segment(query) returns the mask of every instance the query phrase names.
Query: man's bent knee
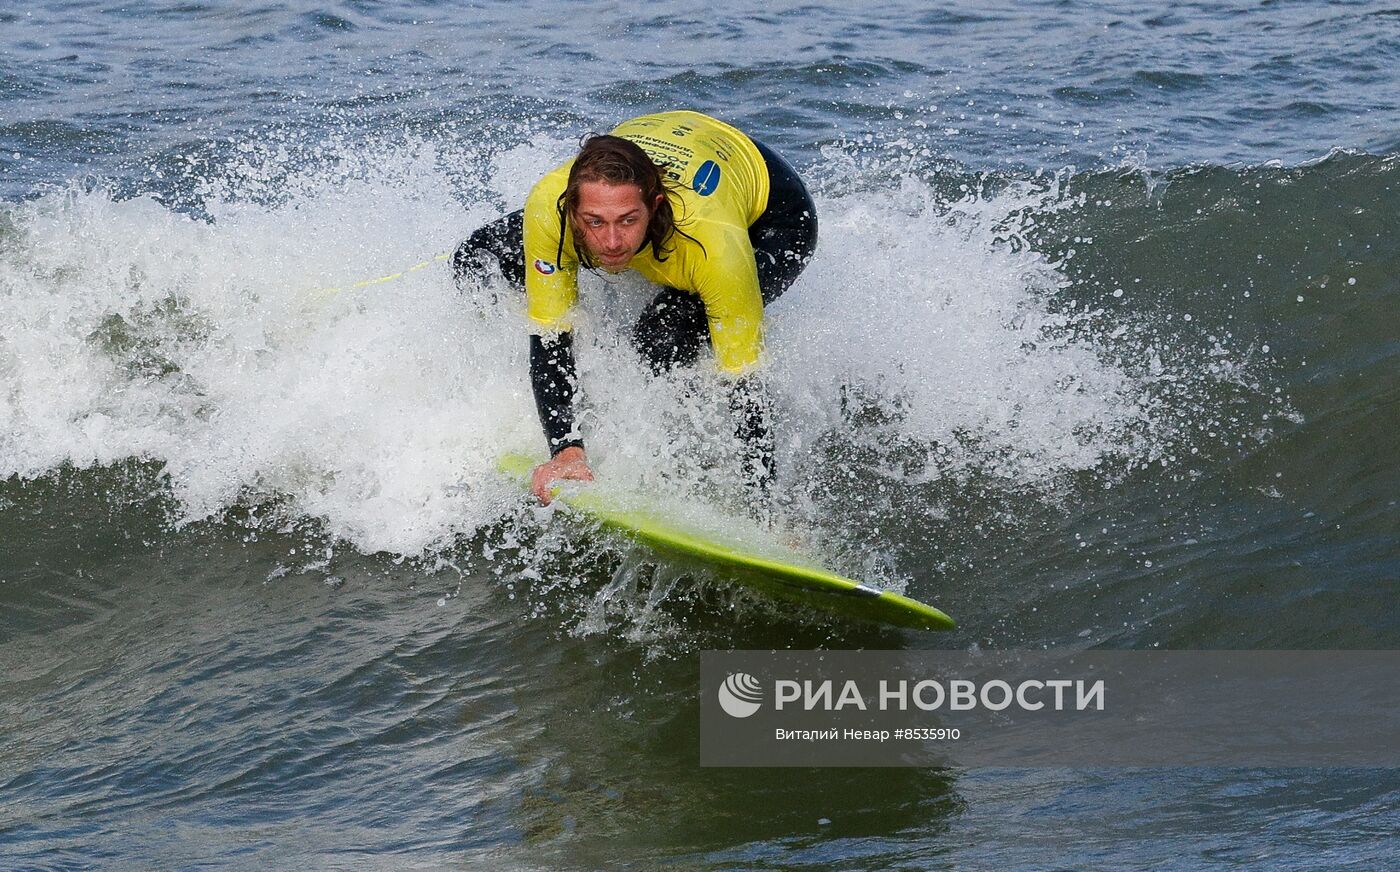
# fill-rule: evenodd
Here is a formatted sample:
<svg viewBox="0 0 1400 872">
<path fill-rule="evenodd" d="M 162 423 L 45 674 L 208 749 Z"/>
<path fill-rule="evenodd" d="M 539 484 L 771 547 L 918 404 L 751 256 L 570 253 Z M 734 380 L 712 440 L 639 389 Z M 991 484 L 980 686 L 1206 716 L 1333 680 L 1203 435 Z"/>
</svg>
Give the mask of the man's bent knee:
<svg viewBox="0 0 1400 872">
<path fill-rule="evenodd" d="M 513 288 L 524 289 L 523 232 L 523 211 L 516 211 L 478 229 L 459 245 L 452 258 L 454 280 L 460 288 L 469 277 L 481 281 L 490 277 L 496 267 Z"/>
</svg>

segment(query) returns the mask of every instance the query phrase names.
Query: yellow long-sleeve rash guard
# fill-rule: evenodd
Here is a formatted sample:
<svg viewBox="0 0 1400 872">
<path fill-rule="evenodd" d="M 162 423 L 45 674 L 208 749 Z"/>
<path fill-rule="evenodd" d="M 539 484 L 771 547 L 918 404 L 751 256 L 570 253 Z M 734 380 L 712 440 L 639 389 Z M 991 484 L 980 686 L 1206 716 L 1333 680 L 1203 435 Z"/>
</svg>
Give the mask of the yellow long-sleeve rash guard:
<svg viewBox="0 0 1400 872">
<path fill-rule="evenodd" d="M 680 233 L 673 234 L 661 261 L 656 259 L 649 244 L 627 264 L 651 281 L 699 295 L 705 307 L 712 344 L 721 371 L 741 375 L 757 365 L 762 345 L 762 300 L 748 228 L 767 208 L 770 182 L 765 162 L 754 143 L 737 129 L 695 111 L 673 111 L 630 119 L 611 132 L 638 144 L 677 186 L 669 192 Z M 529 193 L 524 214 L 524 245 L 528 315 L 542 333 L 571 330 L 570 313 L 576 302 L 579 260 L 570 231 L 564 228 L 562 249 L 558 201 L 566 185 L 572 159 L 544 176 Z"/>
</svg>

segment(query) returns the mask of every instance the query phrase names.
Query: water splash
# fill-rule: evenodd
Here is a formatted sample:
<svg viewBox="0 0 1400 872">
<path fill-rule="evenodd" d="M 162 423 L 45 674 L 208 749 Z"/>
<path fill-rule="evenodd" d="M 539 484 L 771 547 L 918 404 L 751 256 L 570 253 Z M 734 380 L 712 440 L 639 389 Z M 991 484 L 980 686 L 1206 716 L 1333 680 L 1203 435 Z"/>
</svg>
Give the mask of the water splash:
<svg viewBox="0 0 1400 872">
<path fill-rule="evenodd" d="M 415 556 L 450 546 L 501 521 L 517 495 L 493 474 L 495 457 L 540 442 L 525 374 L 523 309 L 508 291 L 494 307 L 480 288 L 455 289 L 443 263 L 349 293 L 317 294 L 445 253 L 472 228 L 493 219 L 571 146 L 548 135 L 519 140 L 465 139 L 243 144 L 225 164 L 191 177 L 197 209 L 173 209 L 150 195 L 121 199 L 106 187 L 76 184 L 6 208 L 7 244 L 0 262 L 0 315 L 13 326 L 1 340 L 3 475 L 34 478 L 62 466 L 104 466 L 135 458 L 160 465 L 180 524 L 221 517 L 235 507 L 275 502 L 279 519 L 310 520 L 357 549 Z M 1064 477 L 1156 457 L 1174 437 L 1153 386 L 1193 368 L 1187 360 L 1137 369 L 1138 338 L 1063 304 L 1070 285 L 1060 263 L 1033 248 L 1028 230 L 1042 215 L 1077 205 L 1054 178 L 954 185 L 903 175 L 852 156 L 814 174 L 823 224 L 820 250 L 802 278 L 770 311 L 768 385 L 777 406 L 782 489 L 795 519 L 828 532 L 846 518 L 833 504 L 870 500 L 869 517 L 898 509 L 935 520 L 949 515 L 943 501 L 899 502 L 900 489 L 975 479 L 1050 497 Z M 651 291 L 639 278 L 584 276 L 579 331 L 584 423 L 598 468 L 624 484 L 729 504 L 738 497 L 727 412 L 705 373 L 651 379 L 622 338 Z M 849 569 L 880 574 L 888 543 L 869 541 L 827 549 Z M 852 478 L 830 475 L 847 463 L 862 470 Z"/>
</svg>

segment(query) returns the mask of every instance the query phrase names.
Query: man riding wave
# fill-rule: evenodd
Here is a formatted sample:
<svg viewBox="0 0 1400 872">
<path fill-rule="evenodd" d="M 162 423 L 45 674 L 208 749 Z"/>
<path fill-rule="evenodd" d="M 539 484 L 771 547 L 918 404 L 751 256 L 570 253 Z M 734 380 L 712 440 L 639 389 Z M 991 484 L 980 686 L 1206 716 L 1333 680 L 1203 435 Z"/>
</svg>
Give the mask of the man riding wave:
<svg viewBox="0 0 1400 872">
<path fill-rule="evenodd" d="M 543 177 L 530 191 L 525 207 L 475 231 L 455 252 L 452 263 L 459 282 L 468 275 L 484 277 L 493 258 L 508 281 L 525 292 L 530 320 L 530 377 L 551 459 L 533 470 L 532 491 L 546 503 L 554 480 L 593 480 L 573 406 L 577 378 L 570 313 L 577 301 L 579 267 L 618 273 L 631 268 L 663 288 L 642 313 L 632 333 L 633 345 L 655 374 L 695 363 L 707 342 L 727 385 L 737 433 L 745 441 L 745 476 L 764 488 L 774 479 L 773 442 L 766 399 L 754 375 L 761 362 L 764 308 L 790 287 L 815 252 L 818 219 L 808 190 L 789 164 L 768 148 L 721 121 L 693 111 L 671 111 L 621 122 L 610 134 L 586 136 L 577 155 Z"/>
</svg>

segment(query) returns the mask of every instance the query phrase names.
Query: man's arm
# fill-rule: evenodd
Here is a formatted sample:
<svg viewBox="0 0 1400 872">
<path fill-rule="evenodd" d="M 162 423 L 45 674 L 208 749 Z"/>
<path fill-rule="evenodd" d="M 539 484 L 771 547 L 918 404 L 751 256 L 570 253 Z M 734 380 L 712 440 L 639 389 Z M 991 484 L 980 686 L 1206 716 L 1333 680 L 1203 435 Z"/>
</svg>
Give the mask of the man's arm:
<svg viewBox="0 0 1400 872">
<path fill-rule="evenodd" d="M 577 373 L 571 332 L 561 332 L 549 338 L 531 334 L 530 339 L 530 377 L 538 414 L 542 425 L 551 457 L 568 447 L 583 447 L 583 441 L 575 427 L 574 399 Z"/>
<path fill-rule="evenodd" d="M 530 336 L 530 375 L 537 409 L 552 459 L 533 470 L 532 491 L 544 503 L 551 501 L 551 483 L 559 479 L 592 480 L 575 417 L 574 400 L 577 376 L 569 314 L 577 298 L 577 264 L 569 238 L 560 239 L 562 228 L 557 203 L 567 179 L 567 163 L 546 176 L 530 190 L 523 217 L 524 278 L 528 315 L 536 330 L 544 334 Z"/>
<path fill-rule="evenodd" d="M 718 367 L 729 383 L 729 405 L 735 420 L 735 432 L 744 444 L 743 473 L 747 482 L 766 494 L 775 478 L 774 441 L 771 429 L 771 412 L 768 396 L 756 371 L 761 365 L 764 310 L 753 251 L 745 231 L 735 227 L 725 227 L 722 234 L 710 239 L 715 256 L 704 259 L 702 270 L 696 275 L 696 289 L 705 305 L 711 341 Z"/>
<path fill-rule="evenodd" d="M 549 461 L 537 467 L 532 473 L 531 490 L 544 504 L 552 500 L 551 487 L 554 481 L 563 479 L 589 481 L 594 479 L 576 426 L 573 402 L 576 382 L 576 366 L 571 332 L 562 332 L 551 338 L 530 335 L 530 375 L 537 408 L 551 456 Z"/>
<path fill-rule="evenodd" d="M 730 383 L 729 404 L 735 419 L 735 434 L 743 443 L 742 467 L 746 482 L 765 493 L 770 492 L 775 476 L 774 441 L 771 424 L 771 402 L 760 380 L 754 375 L 748 375 Z"/>
</svg>

